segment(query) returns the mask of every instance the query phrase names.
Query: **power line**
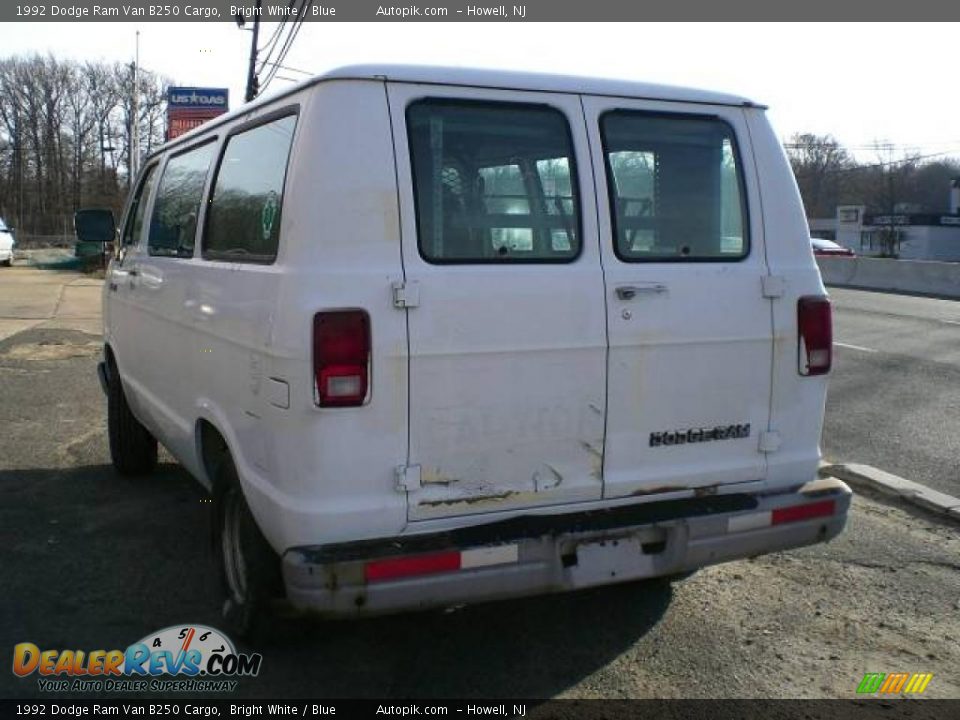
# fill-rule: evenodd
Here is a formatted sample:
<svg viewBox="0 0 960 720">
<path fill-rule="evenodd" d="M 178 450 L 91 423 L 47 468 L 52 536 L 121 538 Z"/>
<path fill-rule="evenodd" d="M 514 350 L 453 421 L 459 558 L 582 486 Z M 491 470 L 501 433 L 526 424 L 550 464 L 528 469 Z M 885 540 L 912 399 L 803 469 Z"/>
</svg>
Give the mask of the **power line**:
<svg viewBox="0 0 960 720">
<path fill-rule="evenodd" d="M 258 74 L 263 71 L 275 49 L 282 32 L 292 14 L 292 10 L 296 0 L 288 0 L 287 13 L 279 23 L 275 31 L 265 45 L 262 51 L 265 55 L 258 71 Z"/>
<path fill-rule="evenodd" d="M 299 73 L 310 76 L 312 76 L 316 73 L 285 65 L 279 63 L 269 62 L 265 63 L 265 64 L 277 67 L 283 70 Z"/>
<path fill-rule="evenodd" d="M 804 143 L 785 142 L 781 143 L 786 149 L 831 148 L 839 150 L 892 150 L 898 148 L 902 149 L 956 147 L 960 147 L 960 140 L 942 140 L 944 141 L 908 143 L 910 142 L 896 143 L 890 142 L 850 145 L 834 142 L 824 141 Z"/>
<path fill-rule="evenodd" d="M 261 86 L 261 90 L 265 89 L 277 74 L 279 67 L 283 62 L 290 50 L 303 24 L 307 12 L 312 3 L 312 0 L 301 0 L 301 4 L 300 9 L 287 34 L 287 38 L 282 47 L 275 63 L 271 63 L 273 66 Z"/>
<path fill-rule="evenodd" d="M 276 41 L 287 20 L 285 17 L 277 25 L 277 27 L 263 47 L 258 49 L 258 53 L 269 52 L 269 48 L 276 43 Z"/>
<path fill-rule="evenodd" d="M 949 150 L 940 152 L 908 157 L 890 161 L 842 168 L 828 169 L 821 171 L 823 175 L 830 174 L 840 174 L 875 169 L 880 169 L 897 165 L 912 163 L 931 158 L 957 154 L 956 150 Z M 797 174 L 806 176 L 812 174 L 802 172 Z"/>
</svg>

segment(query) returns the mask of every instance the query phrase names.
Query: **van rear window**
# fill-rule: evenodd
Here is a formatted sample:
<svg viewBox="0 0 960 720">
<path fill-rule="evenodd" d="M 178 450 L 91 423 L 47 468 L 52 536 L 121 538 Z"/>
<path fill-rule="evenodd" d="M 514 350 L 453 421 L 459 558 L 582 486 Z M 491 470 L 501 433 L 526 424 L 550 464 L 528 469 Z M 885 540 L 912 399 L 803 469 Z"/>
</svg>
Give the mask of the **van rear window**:
<svg viewBox="0 0 960 720">
<path fill-rule="evenodd" d="M 749 252 L 744 195 L 736 143 L 732 127 L 715 117 L 666 115 L 617 110 L 604 114 L 600 120 L 617 256 L 626 261 L 718 261 L 743 259 Z"/>
<path fill-rule="evenodd" d="M 414 179 L 420 252 L 428 262 L 504 263 L 519 262 L 567 262 L 578 256 L 580 244 L 579 203 L 571 139 L 566 119 L 561 112 L 544 106 L 431 99 L 414 103 L 406 111 Z"/>
<path fill-rule="evenodd" d="M 273 262 L 277 254 L 285 178 L 297 116 L 289 114 L 228 137 L 214 182 L 212 197 L 208 211 L 202 253 L 205 259 L 227 259 L 238 262 Z"/>
</svg>

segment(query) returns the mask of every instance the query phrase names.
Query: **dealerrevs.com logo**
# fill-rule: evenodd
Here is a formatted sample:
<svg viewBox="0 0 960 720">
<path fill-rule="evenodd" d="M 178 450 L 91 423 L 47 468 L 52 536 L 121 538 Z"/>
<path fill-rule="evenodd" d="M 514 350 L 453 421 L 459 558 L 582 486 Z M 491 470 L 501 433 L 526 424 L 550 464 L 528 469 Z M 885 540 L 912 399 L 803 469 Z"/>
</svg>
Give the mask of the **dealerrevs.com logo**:
<svg viewBox="0 0 960 720">
<path fill-rule="evenodd" d="M 13 673 L 23 679 L 37 674 L 39 690 L 47 692 L 134 692 L 138 691 L 189 692 L 229 692 L 236 689 L 239 677 L 253 677 L 259 674 L 263 655 L 238 653 L 230 639 L 216 628 L 199 625 L 182 625 L 169 627 L 151 634 L 121 650 L 102 650 L 42 649 L 30 642 L 19 643 L 13 649 Z"/>
</svg>

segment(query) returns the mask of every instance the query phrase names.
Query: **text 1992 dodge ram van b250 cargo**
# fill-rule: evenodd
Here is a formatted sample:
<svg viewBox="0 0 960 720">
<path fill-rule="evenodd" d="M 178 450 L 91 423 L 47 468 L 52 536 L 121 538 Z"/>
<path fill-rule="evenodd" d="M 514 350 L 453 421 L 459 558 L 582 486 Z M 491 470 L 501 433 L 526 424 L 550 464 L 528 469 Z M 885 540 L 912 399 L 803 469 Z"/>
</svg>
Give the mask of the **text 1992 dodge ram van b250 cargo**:
<svg viewBox="0 0 960 720">
<path fill-rule="evenodd" d="M 99 372 L 109 397 L 109 446 L 121 474 L 145 473 L 156 463 L 157 439 L 213 493 L 228 620 L 237 629 L 249 628 L 267 597 L 283 592 L 292 605 L 336 616 L 440 606 L 679 574 L 701 566 L 829 540 L 845 526 L 851 491 L 840 481 L 816 478 L 831 349 L 831 309 L 812 255 L 802 206 L 790 168 L 761 106 L 737 97 L 670 87 L 544 75 L 407 67 L 355 67 L 335 71 L 235 111 L 163 146 L 148 159 L 135 183 L 104 289 L 105 356 Z"/>
</svg>

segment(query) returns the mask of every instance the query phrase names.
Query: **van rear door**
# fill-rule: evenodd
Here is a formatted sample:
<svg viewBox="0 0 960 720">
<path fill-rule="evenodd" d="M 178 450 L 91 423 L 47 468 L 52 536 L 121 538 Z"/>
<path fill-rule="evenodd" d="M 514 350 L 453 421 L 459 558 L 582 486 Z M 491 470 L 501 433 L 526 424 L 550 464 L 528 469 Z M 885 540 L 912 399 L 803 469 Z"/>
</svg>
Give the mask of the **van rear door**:
<svg viewBox="0 0 960 720">
<path fill-rule="evenodd" d="M 761 211 L 745 119 L 741 108 L 592 97 L 583 97 L 591 143 L 600 219 L 601 252 L 606 284 L 609 339 L 607 418 L 604 470 L 604 497 L 638 496 L 764 480 L 767 466 L 761 446 L 770 444 L 775 436 L 767 434 L 771 393 L 772 318 L 770 294 L 776 294 L 775 283 L 767 278 Z"/>
<path fill-rule="evenodd" d="M 407 309 L 409 340 L 409 456 L 398 482 L 407 489 L 409 519 L 464 515 L 601 498 L 606 356 L 605 313 L 593 187 L 581 106 L 578 96 L 443 86 L 389 83 L 388 92 L 394 127 L 402 221 L 404 283 L 395 302 Z"/>
</svg>

